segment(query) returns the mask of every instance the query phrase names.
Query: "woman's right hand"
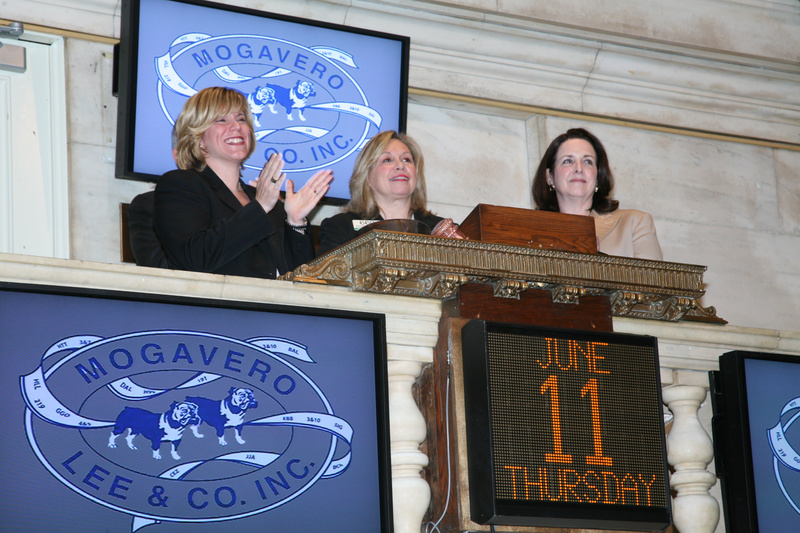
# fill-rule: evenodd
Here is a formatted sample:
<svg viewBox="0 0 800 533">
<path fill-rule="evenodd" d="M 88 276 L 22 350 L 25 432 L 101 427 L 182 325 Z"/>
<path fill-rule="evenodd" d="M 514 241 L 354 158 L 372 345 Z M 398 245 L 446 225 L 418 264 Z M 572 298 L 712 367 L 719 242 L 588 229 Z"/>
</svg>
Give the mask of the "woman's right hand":
<svg viewBox="0 0 800 533">
<path fill-rule="evenodd" d="M 280 191 L 286 176 L 282 171 L 284 164 L 282 157 L 279 153 L 272 154 L 262 169 L 257 179 L 250 182 L 250 185 L 256 187 L 256 191 L 255 198 L 267 214 L 274 208 L 280 197 Z"/>
</svg>

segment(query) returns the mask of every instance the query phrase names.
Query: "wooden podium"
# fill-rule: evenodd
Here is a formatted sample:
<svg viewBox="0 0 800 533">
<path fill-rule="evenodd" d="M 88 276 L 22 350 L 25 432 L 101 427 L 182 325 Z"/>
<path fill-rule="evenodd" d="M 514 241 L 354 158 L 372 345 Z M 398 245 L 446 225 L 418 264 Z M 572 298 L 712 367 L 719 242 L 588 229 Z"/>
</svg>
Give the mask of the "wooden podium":
<svg viewBox="0 0 800 533">
<path fill-rule="evenodd" d="M 432 503 L 425 521 L 437 523 L 440 532 L 491 531 L 491 527 L 471 521 L 464 436 L 464 390 L 448 390 L 448 376 L 460 372 L 461 330 L 470 319 L 608 334 L 613 331 L 613 315 L 669 321 L 688 320 L 724 323 L 713 308 L 700 305 L 705 267 L 597 254 L 593 218 L 485 205 L 478 205 L 459 227 L 469 240 L 372 230 L 284 276 L 288 280 L 349 286 L 352 290 L 440 299 L 443 308 L 433 365 L 426 367 L 417 384 L 415 397 L 430 431 L 421 449 L 431 459 L 425 473 L 432 490 Z M 495 531 L 563 533 L 565 528 L 496 525 Z"/>
<path fill-rule="evenodd" d="M 471 238 L 467 240 L 374 229 L 281 277 L 289 281 L 345 286 L 357 291 L 440 299 L 447 302 L 462 292 L 457 305 L 476 309 L 471 314 L 489 319 L 488 312 L 501 313 L 511 305 L 516 321 L 589 329 L 610 329 L 610 315 L 671 321 L 688 320 L 724 323 L 713 307 L 703 307 L 698 300 L 703 294 L 704 266 L 612 256 L 597 253 L 592 218 L 528 210 L 480 205 L 463 221 L 462 230 Z M 583 306 L 601 304 L 606 298 L 610 303 L 610 313 L 582 312 Z M 478 295 L 488 289 L 498 301 L 486 299 L 482 304 Z M 505 299 L 530 301 L 529 305 L 509 304 Z M 523 319 L 517 313 L 538 313 L 537 318 Z M 573 307 L 551 306 L 552 303 L 567 304 Z M 465 287 L 469 283 L 482 287 Z M 467 298 L 467 292 L 476 294 Z"/>
<path fill-rule="evenodd" d="M 594 220 L 590 217 L 518 208 L 479 204 L 465 219 L 460 226 L 461 232 L 472 240 L 534 247 L 540 249 L 569 251 L 578 253 L 597 254 L 597 243 Z"/>
<path fill-rule="evenodd" d="M 463 409 L 463 390 L 448 389 L 448 376 L 461 369 L 456 358 L 461 358 L 461 329 L 470 319 L 596 331 L 613 331 L 611 302 L 607 295 L 588 295 L 573 303 L 555 303 L 550 292 L 545 290 L 527 290 L 514 299 L 496 297 L 489 285 L 468 282 L 461 286 L 455 296 L 444 301 L 439 340 L 435 353 L 433 366 L 426 369 L 419 382 L 418 401 L 429 428 L 426 452 L 432 460 L 426 471 L 432 489 L 432 503 L 427 521 L 437 522 L 447 508 L 439 528 L 441 532 L 490 531 L 490 527 L 472 522 L 469 515 L 468 481 L 466 477 L 464 444 L 456 433 L 463 432 L 463 421 L 456 414 Z M 597 253 L 593 218 L 480 204 L 476 207 L 460 226 L 461 231 L 471 240 L 512 244 L 542 249 L 591 254 Z M 563 529 L 495 526 L 495 531 L 533 531 L 537 532 L 564 531 Z M 444 414 L 449 411 L 450 440 L 447 439 L 447 426 Z M 450 410 L 446 405 L 449 390 Z"/>
<path fill-rule="evenodd" d="M 443 317 L 468 319 L 475 318 L 485 320 L 533 324 L 578 329 L 612 331 L 610 299 L 606 296 L 585 296 L 576 303 L 556 303 L 547 291 L 524 291 L 517 299 L 495 298 L 493 293 L 485 284 L 469 283 L 460 287 L 456 297 L 446 301 Z M 597 244 L 593 219 L 588 217 L 524 209 L 479 204 L 465 219 L 459 228 L 470 240 L 511 244 L 536 248 L 588 254 L 597 254 Z"/>
</svg>

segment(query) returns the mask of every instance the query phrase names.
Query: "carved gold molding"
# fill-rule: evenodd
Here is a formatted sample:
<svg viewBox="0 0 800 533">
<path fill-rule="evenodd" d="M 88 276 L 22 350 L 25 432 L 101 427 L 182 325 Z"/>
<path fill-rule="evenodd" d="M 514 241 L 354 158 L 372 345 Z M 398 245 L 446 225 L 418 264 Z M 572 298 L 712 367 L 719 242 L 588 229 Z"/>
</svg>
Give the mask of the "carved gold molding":
<svg viewBox="0 0 800 533">
<path fill-rule="evenodd" d="M 549 290 L 557 303 L 576 303 L 585 295 L 605 295 L 610 297 L 613 315 L 671 321 L 687 319 L 724 323 L 713 307 L 703 308 L 698 301 L 702 294 L 704 266 L 594 254 L 586 254 L 432 236 L 373 230 L 283 276 L 286 280 L 348 286 L 357 291 L 445 299 L 454 296 L 460 286 L 468 282 L 491 284 L 496 297 L 517 298 L 524 290 Z"/>
</svg>

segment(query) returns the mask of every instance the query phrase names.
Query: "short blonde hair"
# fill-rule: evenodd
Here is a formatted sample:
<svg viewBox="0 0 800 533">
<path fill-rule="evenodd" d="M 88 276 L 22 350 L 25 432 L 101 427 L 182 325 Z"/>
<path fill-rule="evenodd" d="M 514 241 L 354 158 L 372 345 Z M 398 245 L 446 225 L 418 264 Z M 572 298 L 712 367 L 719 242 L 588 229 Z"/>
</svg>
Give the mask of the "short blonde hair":
<svg viewBox="0 0 800 533">
<path fill-rule="evenodd" d="M 229 114 L 243 112 L 249 127 L 250 149 L 240 168 L 244 169 L 244 162 L 255 151 L 255 138 L 253 117 L 246 97 L 240 92 L 233 89 L 222 87 L 209 87 L 199 91 L 187 100 L 175 125 L 175 134 L 177 138 L 177 143 L 175 147 L 175 155 L 176 163 L 180 169 L 187 170 L 191 169 L 201 171 L 206 167 L 205 155 L 200 146 L 200 142 L 204 134 L 216 120 Z"/>
<path fill-rule="evenodd" d="M 419 145 L 409 136 L 392 130 L 387 130 L 376 135 L 363 147 L 356 160 L 349 184 L 351 199 L 343 208 L 344 212 L 352 212 L 369 219 L 377 216 L 379 211 L 368 183 L 369 175 L 392 140 L 398 140 L 405 144 L 410 151 L 416 170 L 416 187 L 411 199 L 411 211 L 420 211 L 428 215 L 426 186 L 424 174 L 424 159 Z"/>
</svg>

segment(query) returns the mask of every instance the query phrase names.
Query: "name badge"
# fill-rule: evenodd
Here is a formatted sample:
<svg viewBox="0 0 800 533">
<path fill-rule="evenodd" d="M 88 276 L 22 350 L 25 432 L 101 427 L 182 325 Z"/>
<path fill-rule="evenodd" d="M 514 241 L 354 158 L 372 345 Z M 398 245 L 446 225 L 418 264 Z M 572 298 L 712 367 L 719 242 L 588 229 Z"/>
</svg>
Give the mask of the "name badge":
<svg viewBox="0 0 800 533">
<path fill-rule="evenodd" d="M 367 226 L 377 221 L 373 220 L 353 220 L 353 227 L 355 231 L 358 231 Z"/>
</svg>

